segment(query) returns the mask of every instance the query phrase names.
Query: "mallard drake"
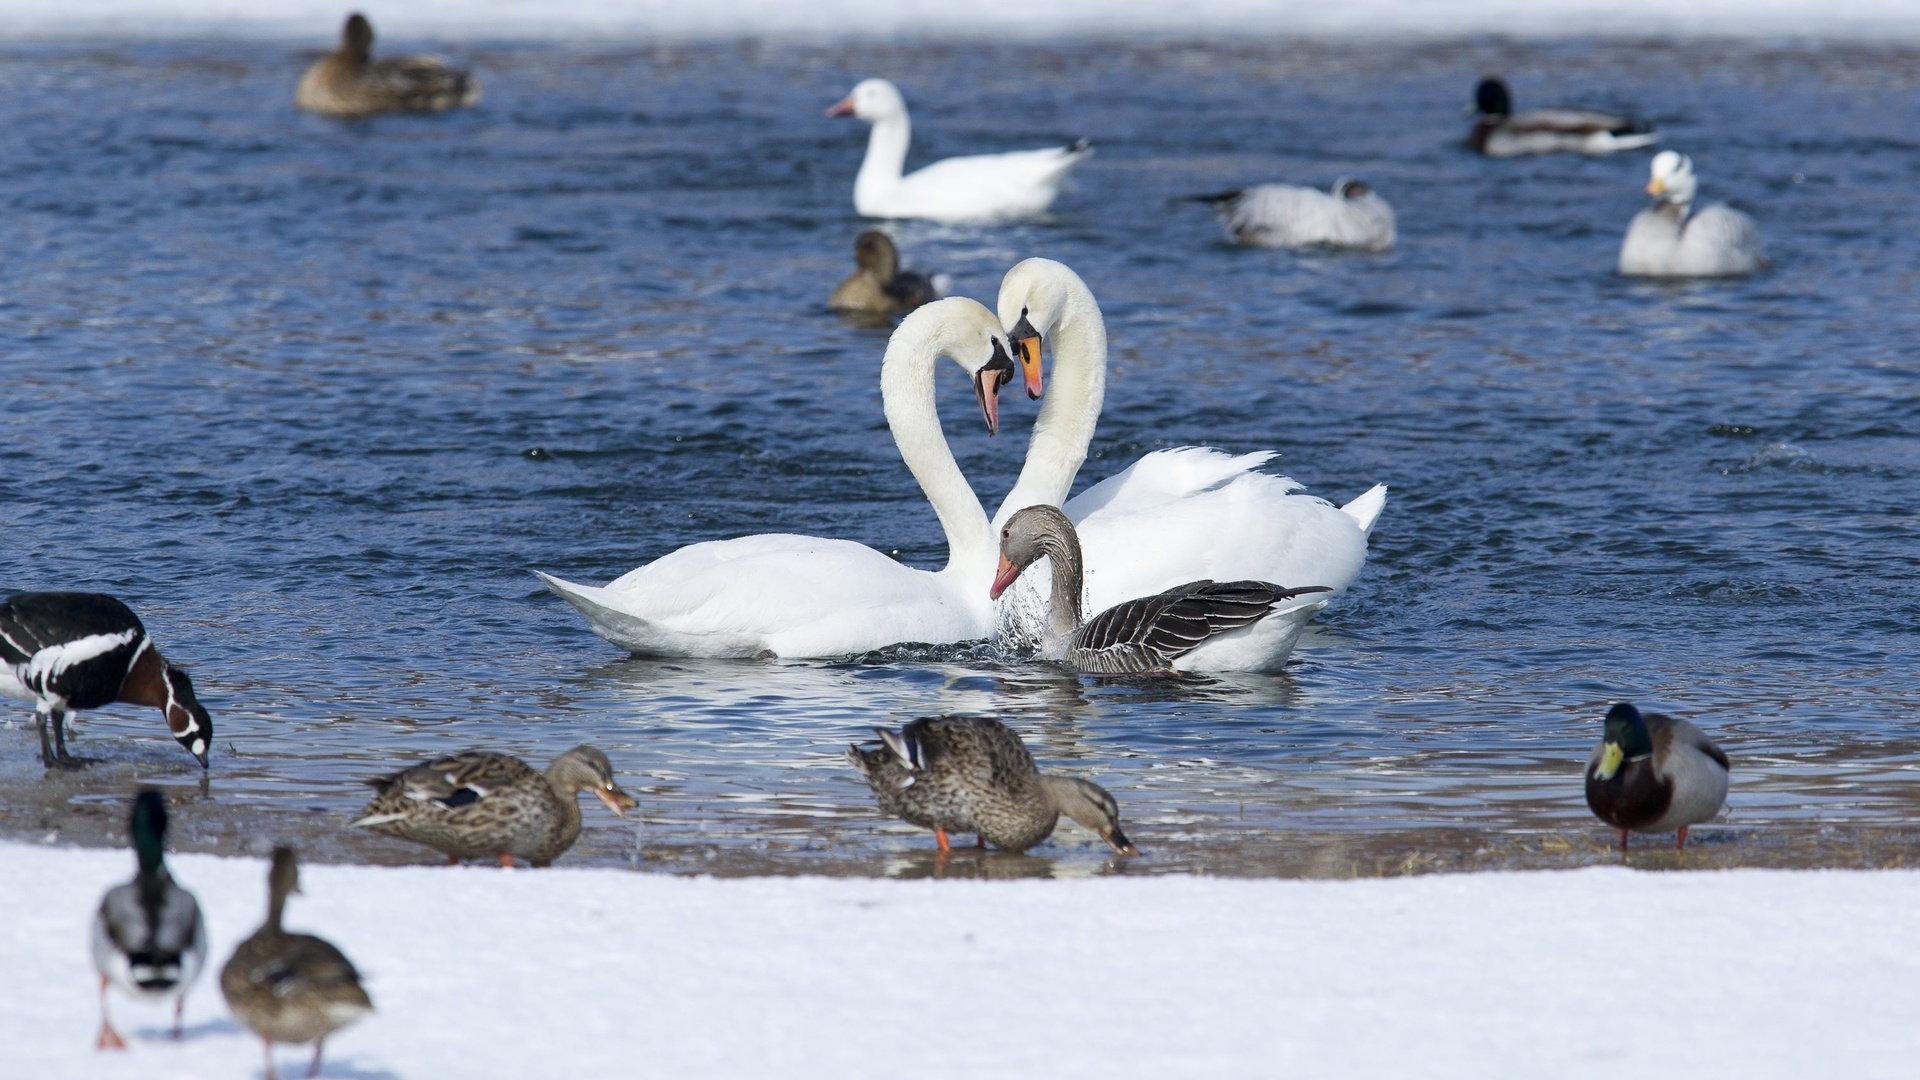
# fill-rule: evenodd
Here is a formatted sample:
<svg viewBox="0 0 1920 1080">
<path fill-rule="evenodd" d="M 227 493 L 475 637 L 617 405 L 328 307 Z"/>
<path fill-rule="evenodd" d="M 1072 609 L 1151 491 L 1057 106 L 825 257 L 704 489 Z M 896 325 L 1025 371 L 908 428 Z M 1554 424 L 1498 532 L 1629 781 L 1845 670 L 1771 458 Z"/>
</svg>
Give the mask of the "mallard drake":
<svg viewBox="0 0 1920 1080">
<path fill-rule="evenodd" d="M 864 314 L 890 314 L 908 311 L 937 299 L 940 295 L 933 281 L 924 274 L 899 270 L 899 253 L 891 238 L 879 229 L 860 232 L 855 243 L 856 270 L 835 288 L 829 300 L 829 307 L 836 311 Z"/>
<path fill-rule="evenodd" d="M 357 13 L 350 15 L 343 28 L 340 48 L 311 65 L 296 85 L 294 102 L 297 109 L 351 120 L 388 112 L 431 112 L 474 105 L 483 93 L 479 79 L 437 57 L 423 56 L 373 61 L 370 56 L 374 35 L 368 19 Z"/>
<path fill-rule="evenodd" d="M 164 661 L 138 618 L 123 602 L 103 594 L 76 592 L 32 592 L 12 595 L 0 605 L 0 695 L 35 703 L 44 766 L 76 769 L 81 763 L 66 752 L 66 715 L 119 702 L 161 708 L 173 737 L 206 768 L 212 736 L 211 717 L 198 701 L 187 672 Z"/>
<path fill-rule="evenodd" d="M 1396 224 L 1393 209 L 1365 181 L 1341 177 L 1327 192 L 1292 185 L 1268 184 L 1193 198 L 1211 204 L 1231 241 L 1250 246 L 1301 248 L 1319 247 L 1379 253 L 1395 246 Z"/>
<path fill-rule="evenodd" d="M 450 864 L 464 858 L 498 858 L 504 867 L 517 857 L 544 868 L 573 845 L 583 825 L 576 793 L 589 790 L 619 816 L 638 803 L 616 785 L 606 754 L 591 745 L 581 745 L 556 758 L 544 775 L 513 756 L 474 750 L 459 753 L 368 781 L 377 791 L 353 825 L 430 846 L 448 855 Z"/>
<path fill-rule="evenodd" d="M 1585 109 L 1558 107 L 1513 114 L 1511 95 L 1503 80 L 1493 77 L 1484 78 L 1476 87 L 1476 107 L 1479 114 L 1467 140 L 1467 145 L 1485 156 L 1500 158 L 1540 153 L 1567 152 L 1601 155 L 1644 147 L 1658 141 L 1660 134 L 1633 118 Z"/>
<path fill-rule="evenodd" d="M 206 928 L 194 895 L 174 882 L 163 862 L 168 815 L 163 795 L 148 788 L 135 795 L 130 824 L 131 841 L 138 859 L 138 871 L 132 881 L 109 890 L 99 905 L 92 931 L 92 956 L 100 981 L 101 1026 L 96 1041 L 97 1049 L 125 1049 L 126 1043 L 110 1024 L 106 993 L 110 984 L 141 1000 L 174 1002 L 173 1039 L 180 1039 L 184 996 L 204 966 L 208 946 Z"/>
<path fill-rule="evenodd" d="M 1627 850 L 1629 832 L 1660 833 L 1677 830 L 1676 849 L 1684 849 L 1689 825 L 1712 819 L 1725 803 L 1730 767 L 1727 755 L 1692 723 L 1660 714 L 1643 714 L 1632 704 L 1617 703 L 1607 712 L 1603 739 L 1593 752 L 1586 773 L 1586 799 L 1596 816 L 1619 830 L 1620 851 Z"/>
<path fill-rule="evenodd" d="M 315 1044 L 309 1077 L 318 1075 L 325 1037 L 374 1010 L 354 965 L 335 947 L 317 936 L 287 933 L 281 926 L 287 895 L 299 891 L 297 855 L 290 847 L 275 847 L 269 873 L 269 903 L 266 923 L 238 946 L 221 971 L 221 990 L 233 1015 L 263 1040 L 267 1080 L 276 1080 L 272 1049 L 274 1043 Z"/>
<path fill-rule="evenodd" d="M 992 718 L 947 716 L 918 719 L 897 732 L 877 727 L 883 746 L 872 750 L 850 745 L 847 756 L 876 794 L 882 812 L 934 831 L 941 852 L 950 851 L 949 833 L 975 833 L 981 843 L 1020 853 L 1050 837 L 1062 813 L 1097 834 L 1118 854 L 1138 854 L 1121 829 L 1117 802 L 1105 789 L 1086 780 L 1041 773 L 1016 733 Z"/>
<path fill-rule="evenodd" d="M 1016 511 L 1001 530 L 999 566 L 989 594 L 996 600 L 1027 568 L 1043 557 L 1051 557 L 1052 578 L 1047 629 L 1041 641 L 1041 655 L 1087 673 L 1124 674 L 1166 673 L 1178 670 L 1182 659 L 1216 636 L 1260 622 L 1284 602 L 1301 596 L 1331 591 L 1325 586 L 1286 588 L 1260 581 L 1215 582 L 1206 580 L 1190 582 L 1158 594 L 1117 604 L 1083 623 L 1080 616 L 1083 587 L 1082 555 L 1075 526 L 1059 508 L 1043 504 Z M 1320 606 L 1318 600 L 1298 608 Z"/>
<path fill-rule="evenodd" d="M 1646 192 L 1656 203 L 1634 215 L 1623 240 L 1618 263 L 1618 273 L 1629 276 L 1682 277 L 1747 276 L 1770 266 L 1761 251 L 1759 231 L 1752 218 L 1723 204 L 1711 204 L 1694 213 L 1692 208 L 1698 185 L 1690 158 L 1669 149 L 1653 157 Z"/>
</svg>

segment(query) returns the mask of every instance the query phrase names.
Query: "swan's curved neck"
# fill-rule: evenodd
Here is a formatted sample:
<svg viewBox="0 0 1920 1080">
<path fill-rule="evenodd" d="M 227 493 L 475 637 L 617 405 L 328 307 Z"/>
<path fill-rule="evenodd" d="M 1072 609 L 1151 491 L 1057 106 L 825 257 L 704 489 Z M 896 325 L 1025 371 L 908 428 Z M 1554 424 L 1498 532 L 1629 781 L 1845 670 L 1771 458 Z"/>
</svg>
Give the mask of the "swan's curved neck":
<svg viewBox="0 0 1920 1080">
<path fill-rule="evenodd" d="M 943 434 L 935 402 L 935 368 L 940 357 L 948 354 L 954 344 L 944 339 L 942 323 L 929 326 L 906 324 L 892 338 L 882 363 L 881 386 L 884 412 L 902 458 L 927 497 L 941 523 L 949 549 L 948 568 L 990 565 L 996 551 L 983 507 L 959 467 Z"/>
<path fill-rule="evenodd" d="M 903 112 L 896 115 L 884 117 L 872 123 L 868 148 L 855 182 L 855 200 L 876 195 L 897 185 L 901 179 L 910 142 L 910 122 L 908 116 Z"/>
<path fill-rule="evenodd" d="M 1043 340 L 1051 344 L 1053 356 L 1051 382 L 1031 436 L 1028 452 L 1020 476 L 993 519 L 996 529 L 1017 510 L 1037 504 L 1061 505 L 1066 499 L 1089 448 L 1103 404 L 1107 369 L 1107 341 L 1102 314 L 1091 292 L 1077 276 L 1062 275 L 1064 301 L 1047 326 L 1038 327 Z"/>
</svg>

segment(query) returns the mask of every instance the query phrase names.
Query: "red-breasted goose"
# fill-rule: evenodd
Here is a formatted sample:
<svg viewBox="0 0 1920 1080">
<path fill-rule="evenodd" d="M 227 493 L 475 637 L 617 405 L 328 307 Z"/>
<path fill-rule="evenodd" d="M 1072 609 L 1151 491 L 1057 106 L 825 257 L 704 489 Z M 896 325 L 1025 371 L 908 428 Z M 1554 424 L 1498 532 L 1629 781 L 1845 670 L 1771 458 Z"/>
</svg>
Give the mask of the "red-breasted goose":
<svg viewBox="0 0 1920 1080">
<path fill-rule="evenodd" d="M 103 594 L 76 592 L 33 592 L 13 595 L 0 604 L 0 695 L 34 702 L 44 765 L 71 769 L 81 764 L 65 750 L 66 715 L 119 702 L 156 707 L 164 712 L 172 736 L 206 768 L 214 730 L 208 712 L 198 701 L 187 672 L 168 663 L 155 648 L 139 618 L 121 601 Z"/>
</svg>

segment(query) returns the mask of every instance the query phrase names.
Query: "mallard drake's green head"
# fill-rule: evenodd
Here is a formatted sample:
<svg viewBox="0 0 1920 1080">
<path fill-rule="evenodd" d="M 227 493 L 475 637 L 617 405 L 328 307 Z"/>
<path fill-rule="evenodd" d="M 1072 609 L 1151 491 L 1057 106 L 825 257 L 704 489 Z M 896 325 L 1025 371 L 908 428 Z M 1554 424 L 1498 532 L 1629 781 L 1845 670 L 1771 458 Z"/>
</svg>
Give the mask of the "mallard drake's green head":
<svg viewBox="0 0 1920 1080">
<path fill-rule="evenodd" d="M 141 875 L 150 875 L 160 871 L 163 862 L 164 842 L 168 821 L 168 815 L 164 796 L 154 789 L 143 789 L 137 795 L 133 806 L 130 829 L 134 848 L 137 853 Z"/>
<path fill-rule="evenodd" d="M 1643 717 L 1634 705 L 1617 702 L 1609 711 L 1605 720 L 1605 733 L 1601 760 L 1595 770 L 1596 778 L 1603 781 L 1611 780 L 1624 761 L 1652 754 L 1652 741 Z"/>
</svg>

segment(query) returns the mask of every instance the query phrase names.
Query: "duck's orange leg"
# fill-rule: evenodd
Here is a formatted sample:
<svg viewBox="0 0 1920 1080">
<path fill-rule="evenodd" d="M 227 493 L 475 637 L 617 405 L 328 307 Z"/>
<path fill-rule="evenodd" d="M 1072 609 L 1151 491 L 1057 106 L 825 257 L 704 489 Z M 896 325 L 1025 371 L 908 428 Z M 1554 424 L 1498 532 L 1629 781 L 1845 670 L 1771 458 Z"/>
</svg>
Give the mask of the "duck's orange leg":
<svg viewBox="0 0 1920 1080">
<path fill-rule="evenodd" d="M 107 995 L 109 980 L 104 975 L 99 978 L 100 991 L 101 1025 L 96 1041 L 96 1050 L 125 1050 L 128 1046 L 109 1022 L 107 1010 Z"/>
<path fill-rule="evenodd" d="M 1679 827 L 1677 838 L 1676 850 L 1683 850 L 1687 839 L 1688 829 L 1688 825 L 1683 825 Z"/>
<path fill-rule="evenodd" d="M 512 869 L 514 865 L 512 855 L 507 852 L 502 852 L 499 856 L 501 866 L 506 869 Z"/>
<path fill-rule="evenodd" d="M 1628 844 L 1629 830 L 1625 828 L 1621 828 L 1619 832 L 1619 850 L 1624 854 L 1628 849 Z"/>
<path fill-rule="evenodd" d="M 944 854 L 950 853 L 951 849 L 949 838 L 943 828 L 936 828 L 935 831 L 939 851 Z"/>
</svg>

